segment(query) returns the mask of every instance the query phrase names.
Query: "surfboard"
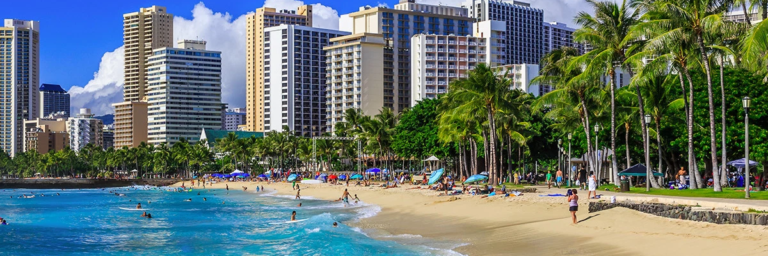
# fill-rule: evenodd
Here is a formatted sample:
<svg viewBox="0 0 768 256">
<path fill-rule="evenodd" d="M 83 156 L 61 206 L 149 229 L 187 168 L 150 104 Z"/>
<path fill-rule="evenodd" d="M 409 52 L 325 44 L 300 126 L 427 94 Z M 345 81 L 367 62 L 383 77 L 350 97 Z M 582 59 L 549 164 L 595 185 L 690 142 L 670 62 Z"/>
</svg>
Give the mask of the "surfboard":
<svg viewBox="0 0 768 256">
<path fill-rule="evenodd" d="M 288 224 L 302 222 L 307 220 L 309 219 L 298 219 L 300 220 L 290 221 L 281 222 L 273 223 L 268 223 L 273 225 Z"/>
<path fill-rule="evenodd" d="M 129 211 L 140 211 L 151 210 L 147 208 L 138 209 L 134 208 L 121 207 L 118 207 L 119 209 Z"/>
</svg>

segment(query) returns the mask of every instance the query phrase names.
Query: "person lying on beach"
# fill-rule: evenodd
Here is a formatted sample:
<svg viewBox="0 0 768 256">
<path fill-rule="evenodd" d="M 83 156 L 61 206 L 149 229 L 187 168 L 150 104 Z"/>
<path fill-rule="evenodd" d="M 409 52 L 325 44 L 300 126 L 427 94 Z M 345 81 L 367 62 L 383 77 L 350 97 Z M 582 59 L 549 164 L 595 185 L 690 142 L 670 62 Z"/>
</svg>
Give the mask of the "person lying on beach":
<svg viewBox="0 0 768 256">
<path fill-rule="evenodd" d="M 291 217 L 291 221 L 295 221 L 296 219 L 296 211 L 293 211 Z"/>
<path fill-rule="evenodd" d="M 344 200 L 340 197 L 341 198 L 336 199 L 338 200 L 333 200 L 333 202 L 336 202 Z"/>
</svg>

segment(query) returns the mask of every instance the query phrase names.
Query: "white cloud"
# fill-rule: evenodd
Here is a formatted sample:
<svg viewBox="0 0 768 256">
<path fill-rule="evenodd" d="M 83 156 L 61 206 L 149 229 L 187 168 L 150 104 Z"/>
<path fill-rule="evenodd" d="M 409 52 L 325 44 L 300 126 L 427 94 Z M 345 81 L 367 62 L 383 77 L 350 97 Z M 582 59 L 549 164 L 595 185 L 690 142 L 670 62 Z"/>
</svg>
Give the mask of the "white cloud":
<svg viewBox="0 0 768 256">
<path fill-rule="evenodd" d="M 313 27 L 316 27 L 339 30 L 339 13 L 334 9 L 330 7 L 323 5 L 319 3 L 311 4 L 313 7 Z M 274 8 L 278 10 L 296 10 L 300 6 L 305 5 L 304 1 L 294 0 L 266 0 L 264 6 Z"/>
<path fill-rule="evenodd" d="M 246 23 L 246 15 L 242 15 L 235 20 L 229 13 L 224 13 L 214 12 L 208 8 L 201 2 L 195 5 L 192 11 L 192 20 L 188 20 L 178 16 L 174 17 L 174 41 L 186 39 L 197 39 L 207 41 L 206 50 L 222 51 L 222 103 L 228 103 L 230 108 L 235 107 L 241 107 L 245 106 L 245 89 L 246 79 L 245 75 Z"/>
<path fill-rule="evenodd" d="M 90 108 L 94 114 L 100 115 L 114 112 L 110 104 L 122 101 L 123 85 L 123 77 L 124 71 L 123 66 L 124 48 L 122 46 L 113 51 L 105 53 L 101 60 L 98 71 L 94 73 L 94 78 L 87 83 L 84 87 L 76 86 L 72 86 L 69 91 L 71 98 L 71 113 L 75 113 L 80 108 Z"/>
</svg>

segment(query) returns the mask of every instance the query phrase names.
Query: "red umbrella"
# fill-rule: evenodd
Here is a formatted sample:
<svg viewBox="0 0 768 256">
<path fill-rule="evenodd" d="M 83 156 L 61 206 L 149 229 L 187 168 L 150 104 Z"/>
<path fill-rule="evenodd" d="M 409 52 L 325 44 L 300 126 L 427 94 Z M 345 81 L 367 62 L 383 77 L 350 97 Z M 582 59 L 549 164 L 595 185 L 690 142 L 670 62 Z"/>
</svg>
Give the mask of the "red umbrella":
<svg viewBox="0 0 768 256">
<path fill-rule="evenodd" d="M 331 175 L 330 174 L 329 179 L 335 180 L 333 179 L 337 179 L 339 178 L 335 175 Z"/>
</svg>

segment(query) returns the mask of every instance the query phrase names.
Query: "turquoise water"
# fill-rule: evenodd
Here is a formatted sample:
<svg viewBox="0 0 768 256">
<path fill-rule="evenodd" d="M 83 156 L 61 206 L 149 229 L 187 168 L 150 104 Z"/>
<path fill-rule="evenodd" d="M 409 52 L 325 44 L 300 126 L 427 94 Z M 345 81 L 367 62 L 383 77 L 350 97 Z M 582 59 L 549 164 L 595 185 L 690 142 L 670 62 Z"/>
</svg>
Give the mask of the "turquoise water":
<svg viewBox="0 0 768 256">
<path fill-rule="evenodd" d="M 295 200 L 263 193 L 217 190 L 194 190 L 190 192 L 166 192 L 160 189 L 115 188 L 111 189 L 67 190 L 0 190 L 0 216 L 8 221 L 9 225 L 0 226 L 0 255 L 80 255 L 84 254 L 103 255 L 351 255 L 425 255 L 453 253 L 422 245 L 406 245 L 390 240 L 376 240 L 345 224 L 376 213 L 378 207 L 362 204 L 346 208 L 337 202 L 314 200 Z M 134 208 L 139 201 L 153 219 L 140 218 L 143 211 L 123 210 Z M 297 219 L 308 219 L 302 222 L 285 224 L 293 210 L 297 211 Z M 23 194 L 32 195 L 37 195 L 33 198 L 16 198 Z M 109 190 L 115 190 L 126 196 L 117 196 Z M 338 228 L 331 227 L 334 221 L 341 223 Z M 296 207 L 299 201 L 303 207 Z M 190 198 L 191 202 L 183 201 Z"/>
</svg>

